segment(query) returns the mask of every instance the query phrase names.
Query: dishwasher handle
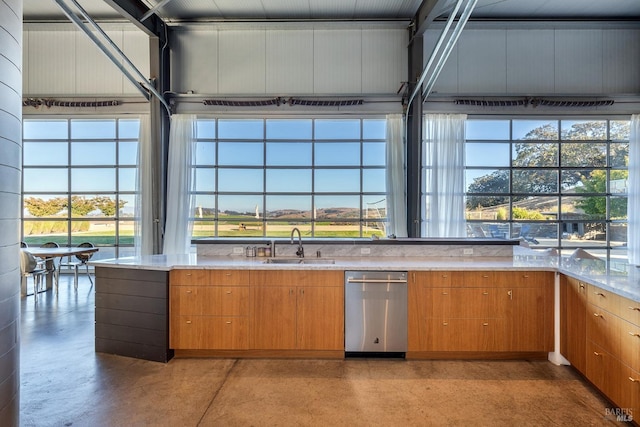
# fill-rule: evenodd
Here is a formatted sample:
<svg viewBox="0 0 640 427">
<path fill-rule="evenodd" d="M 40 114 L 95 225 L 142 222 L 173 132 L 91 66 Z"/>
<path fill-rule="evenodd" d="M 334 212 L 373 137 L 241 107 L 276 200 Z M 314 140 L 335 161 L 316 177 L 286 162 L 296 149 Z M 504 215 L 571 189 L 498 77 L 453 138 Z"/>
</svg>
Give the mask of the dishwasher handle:
<svg viewBox="0 0 640 427">
<path fill-rule="evenodd" d="M 348 277 L 347 279 L 347 283 L 407 283 L 407 279 L 359 279 Z"/>
</svg>

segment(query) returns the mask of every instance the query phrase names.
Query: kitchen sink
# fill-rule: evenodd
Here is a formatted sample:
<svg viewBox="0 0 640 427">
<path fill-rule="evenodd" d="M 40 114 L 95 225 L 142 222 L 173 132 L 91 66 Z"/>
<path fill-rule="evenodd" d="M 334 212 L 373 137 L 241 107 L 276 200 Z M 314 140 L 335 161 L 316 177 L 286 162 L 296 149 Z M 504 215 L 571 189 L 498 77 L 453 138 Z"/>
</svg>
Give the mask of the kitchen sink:
<svg viewBox="0 0 640 427">
<path fill-rule="evenodd" d="M 262 263 L 269 264 L 335 264 L 335 260 L 331 259 L 315 258 L 305 259 L 307 258 L 269 258 Z"/>
</svg>

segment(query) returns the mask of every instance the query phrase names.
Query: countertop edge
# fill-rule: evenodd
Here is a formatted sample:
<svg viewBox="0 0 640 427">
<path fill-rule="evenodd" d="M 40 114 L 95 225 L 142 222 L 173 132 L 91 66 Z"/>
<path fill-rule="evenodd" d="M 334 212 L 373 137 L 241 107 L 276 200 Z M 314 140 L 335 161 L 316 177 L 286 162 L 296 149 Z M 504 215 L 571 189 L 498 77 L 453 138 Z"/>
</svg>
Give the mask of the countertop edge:
<svg viewBox="0 0 640 427">
<path fill-rule="evenodd" d="M 257 270 L 335 270 L 408 271 L 439 271 L 454 270 L 477 271 L 490 269 L 500 271 L 546 271 L 559 273 L 585 282 L 640 303 L 640 289 L 627 289 L 631 282 L 625 276 L 612 276 L 605 274 L 591 275 L 559 265 L 558 257 L 549 257 L 543 260 L 537 259 L 532 262 L 524 262 L 520 265 L 512 257 L 476 258 L 445 258 L 434 260 L 403 258 L 395 260 L 367 257 L 352 257 L 335 260 L 335 264 L 265 264 L 266 258 L 248 259 L 244 257 L 199 257 L 192 255 L 174 256 L 156 255 L 138 258 L 136 257 L 93 261 L 89 263 L 96 267 L 165 271 L 177 269 L 234 269 Z"/>
</svg>

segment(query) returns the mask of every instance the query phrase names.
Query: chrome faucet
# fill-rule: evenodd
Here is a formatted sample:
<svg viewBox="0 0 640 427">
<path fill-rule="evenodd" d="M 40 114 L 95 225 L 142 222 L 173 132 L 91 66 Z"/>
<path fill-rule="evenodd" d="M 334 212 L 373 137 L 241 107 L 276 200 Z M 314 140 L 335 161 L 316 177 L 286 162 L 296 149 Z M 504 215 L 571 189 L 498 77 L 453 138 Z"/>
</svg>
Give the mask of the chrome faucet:
<svg viewBox="0 0 640 427">
<path fill-rule="evenodd" d="M 295 255 L 301 258 L 304 258 L 304 249 L 302 243 L 301 234 L 300 230 L 296 227 L 294 227 L 291 232 L 291 244 L 294 244 L 294 233 L 297 232 L 298 234 L 298 247 Z"/>
</svg>

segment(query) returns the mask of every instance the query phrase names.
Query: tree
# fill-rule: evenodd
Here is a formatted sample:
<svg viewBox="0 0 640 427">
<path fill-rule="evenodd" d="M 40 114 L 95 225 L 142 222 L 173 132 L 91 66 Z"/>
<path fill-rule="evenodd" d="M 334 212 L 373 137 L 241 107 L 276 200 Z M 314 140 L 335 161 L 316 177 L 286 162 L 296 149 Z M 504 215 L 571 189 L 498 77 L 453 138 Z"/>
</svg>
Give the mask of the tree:
<svg viewBox="0 0 640 427">
<path fill-rule="evenodd" d="M 93 199 L 87 199 L 82 196 L 71 196 L 71 212 L 74 217 L 80 216 L 85 216 L 96 208 Z"/>
<path fill-rule="evenodd" d="M 66 199 L 58 197 L 47 200 L 46 201 L 40 198 L 32 197 L 24 198 L 24 205 L 30 214 L 36 217 L 43 217 L 56 215 L 66 207 Z"/>
<path fill-rule="evenodd" d="M 514 143 L 513 167 L 522 169 L 514 169 L 511 186 L 515 193 L 529 193 L 534 194 L 555 193 L 561 189 L 574 188 L 587 176 L 591 174 L 594 167 L 603 167 L 607 165 L 606 150 L 607 122 L 602 120 L 583 122 L 576 122 L 569 128 L 562 130 L 562 144 L 560 148 L 558 130 L 555 125 L 547 124 L 532 130 L 525 135 L 522 140 Z M 508 192 L 510 170 L 499 170 L 477 178 L 469 186 L 467 200 L 467 209 L 471 210 L 480 207 L 488 207 L 508 203 L 509 197 L 499 195 Z M 625 121 L 610 121 L 609 139 L 619 141 L 627 141 L 629 136 L 629 123 Z M 611 153 L 611 163 L 618 166 L 627 165 L 628 144 L 614 144 Z M 560 178 L 554 170 L 539 167 L 555 167 L 559 165 L 571 169 L 564 169 Z M 517 196 L 510 199 L 514 202 L 524 198 Z M 486 196 L 473 193 L 490 193 Z"/>
<path fill-rule="evenodd" d="M 544 220 L 545 218 L 543 214 L 537 211 L 533 211 L 525 208 L 513 206 L 512 213 L 513 219 L 517 219 L 540 220 Z"/>
<path fill-rule="evenodd" d="M 577 193 L 604 193 L 606 190 L 606 171 L 602 170 L 597 170 L 590 172 L 589 177 L 582 177 L 583 186 L 575 188 Z M 593 215 L 597 217 L 605 217 L 606 213 L 606 198 L 603 196 L 590 196 L 583 199 L 576 203 L 576 206 L 583 210 L 586 214 Z M 625 218 L 627 215 L 627 199 L 623 197 L 619 198 L 610 198 L 610 218 Z M 610 173 L 611 180 L 619 180 L 628 178 L 628 171 L 620 170 L 612 170 Z"/>
<path fill-rule="evenodd" d="M 120 200 L 118 203 L 118 207 L 116 210 L 116 204 L 115 200 L 107 196 L 98 196 L 93 199 L 93 202 L 96 208 L 100 210 L 104 216 L 115 216 L 117 210 L 122 209 L 127 202 L 128 201 Z"/>
<path fill-rule="evenodd" d="M 497 170 L 490 174 L 476 178 L 472 184 L 470 184 L 468 192 L 471 193 L 507 193 L 509 188 L 509 170 Z M 467 209 L 475 209 L 479 207 L 485 207 L 498 205 L 508 203 L 508 196 L 492 195 L 475 196 L 472 194 L 467 195 Z"/>
</svg>

